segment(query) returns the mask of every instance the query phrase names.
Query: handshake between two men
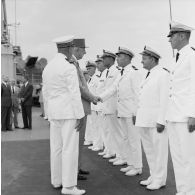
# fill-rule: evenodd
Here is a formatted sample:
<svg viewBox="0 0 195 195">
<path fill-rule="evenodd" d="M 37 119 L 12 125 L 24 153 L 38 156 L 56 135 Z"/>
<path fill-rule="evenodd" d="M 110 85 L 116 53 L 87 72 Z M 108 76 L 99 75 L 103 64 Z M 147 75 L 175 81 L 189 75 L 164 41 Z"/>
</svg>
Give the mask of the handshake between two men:
<svg viewBox="0 0 195 195">
<path fill-rule="evenodd" d="M 83 125 L 84 121 L 84 117 L 80 119 L 77 119 L 76 125 L 75 128 L 78 132 L 79 131 Z M 103 100 L 98 96 L 93 96 L 92 103 L 96 105 L 97 105 L 98 102 L 103 102 Z"/>
</svg>

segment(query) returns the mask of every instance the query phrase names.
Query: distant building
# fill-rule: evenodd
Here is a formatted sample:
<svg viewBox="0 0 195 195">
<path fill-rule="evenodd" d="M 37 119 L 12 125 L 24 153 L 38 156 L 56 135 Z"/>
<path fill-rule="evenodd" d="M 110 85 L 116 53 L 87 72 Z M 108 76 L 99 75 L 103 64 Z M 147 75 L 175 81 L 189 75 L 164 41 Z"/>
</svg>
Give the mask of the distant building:
<svg viewBox="0 0 195 195">
<path fill-rule="evenodd" d="M 16 79 L 16 68 L 14 64 L 14 60 L 13 45 L 11 44 L 10 43 L 8 31 L 6 7 L 5 0 L 1 0 L 1 74 L 4 75 L 8 76 L 9 78 Z"/>
</svg>

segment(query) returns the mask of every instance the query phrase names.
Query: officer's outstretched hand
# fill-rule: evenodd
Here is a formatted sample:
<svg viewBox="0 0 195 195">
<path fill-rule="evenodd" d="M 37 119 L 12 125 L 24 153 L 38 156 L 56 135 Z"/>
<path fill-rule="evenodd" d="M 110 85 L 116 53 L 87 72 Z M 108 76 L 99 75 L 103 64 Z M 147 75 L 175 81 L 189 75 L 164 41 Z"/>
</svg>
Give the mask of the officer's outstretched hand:
<svg viewBox="0 0 195 195">
<path fill-rule="evenodd" d="M 157 123 L 156 125 L 157 131 L 158 133 L 162 133 L 164 131 L 165 127 L 164 125 Z"/>
<path fill-rule="evenodd" d="M 101 98 L 97 96 L 95 96 L 93 100 L 93 104 L 97 105 L 98 102 L 103 102 Z"/>
<path fill-rule="evenodd" d="M 190 133 L 195 131 L 195 118 L 193 117 L 189 117 L 188 122 L 188 129 Z"/>
</svg>

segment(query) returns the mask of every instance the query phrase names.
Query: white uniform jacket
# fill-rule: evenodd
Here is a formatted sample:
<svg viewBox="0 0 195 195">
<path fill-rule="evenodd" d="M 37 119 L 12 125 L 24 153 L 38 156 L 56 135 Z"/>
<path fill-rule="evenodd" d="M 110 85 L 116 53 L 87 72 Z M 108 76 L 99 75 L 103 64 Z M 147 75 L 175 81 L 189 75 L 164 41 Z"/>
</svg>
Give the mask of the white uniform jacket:
<svg viewBox="0 0 195 195">
<path fill-rule="evenodd" d="M 96 95 L 99 96 L 99 94 L 103 93 L 105 89 L 104 87 L 106 76 L 106 70 L 108 69 L 105 69 L 100 75 L 102 76 L 98 76 L 97 79 L 97 80 Z M 99 104 L 98 102 L 96 106 L 95 104 L 95 110 L 97 111 L 101 111 L 102 113 L 103 103 L 99 102 Z"/>
<path fill-rule="evenodd" d="M 90 78 L 88 82 L 87 82 L 89 90 L 93 95 L 98 95 L 96 93 L 96 89 L 98 85 L 100 72 L 98 71 L 96 71 L 94 75 Z M 92 102 L 91 104 L 91 110 L 95 110 L 96 104 L 95 106 Z"/>
<path fill-rule="evenodd" d="M 150 70 L 150 74 L 147 78 L 143 80 L 140 86 L 138 102 L 138 106 L 136 118 L 136 126 L 143 127 L 156 127 L 156 123 L 165 124 L 165 116 L 167 104 L 168 96 L 168 78 L 169 72 L 161 67 L 162 66 L 158 65 L 156 66 Z"/>
<path fill-rule="evenodd" d="M 168 108 L 167 112 L 166 117 L 167 120 L 173 122 L 186 122 L 188 117 L 195 117 L 195 51 L 188 45 L 184 47 L 179 51 L 179 58 L 177 62 L 174 62 L 171 68 L 170 77 L 169 99 L 168 104 Z"/>
<path fill-rule="evenodd" d="M 103 76 L 103 73 L 99 72 L 101 71 L 96 71 L 95 73 L 88 82 L 87 84 L 88 84 L 89 89 L 93 94 L 97 95 L 97 86 L 98 88 L 100 78 L 104 77 Z"/>
<path fill-rule="evenodd" d="M 110 68 L 105 70 L 107 77 L 105 78 L 104 85 L 104 90 L 108 89 L 114 82 L 120 73 L 119 69 L 117 69 L 116 65 L 112 65 Z M 112 114 L 116 113 L 117 107 L 117 97 L 115 93 L 114 95 L 104 102 L 103 101 L 102 110 L 103 114 Z"/>
<path fill-rule="evenodd" d="M 76 67 L 72 64 L 65 60 L 66 56 L 60 53 L 58 53 L 54 58 L 45 68 L 43 72 L 43 84 L 44 88 L 43 93 L 45 93 L 44 98 L 45 96 L 48 102 L 48 116 L 49 120 L 56 119 L 54 120 L 65 119 L 79 119 L 83 117 L 84 115 L 83 105 L 82 105 L 78 79 Z"/>
<path fill-rule="evenodd" d="M 131 65 L 127 65 L 124 69 L 123 75 L 122 76 L 119 74 L 112 86 L 109 87 L 104 93 L 100 94 L 100 98 L 101 97 L 103 101 L 105 101 L 115 94 L 117 95 L 117 116 L 120 117 L 131 117 L 136 114 L 137 106 L 138 91 L 138 87 L 140 83 L 140 76 L 138 72 L 139 71 L 134 70 Z"/>
</svg>

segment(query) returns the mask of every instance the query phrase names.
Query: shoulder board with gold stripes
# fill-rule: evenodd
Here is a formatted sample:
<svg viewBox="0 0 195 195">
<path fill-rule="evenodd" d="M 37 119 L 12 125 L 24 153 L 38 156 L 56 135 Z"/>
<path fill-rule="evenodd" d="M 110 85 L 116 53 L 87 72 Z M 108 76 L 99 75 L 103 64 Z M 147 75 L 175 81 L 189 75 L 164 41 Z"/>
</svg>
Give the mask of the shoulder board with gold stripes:
<svg viewBox="0 0 195 195">
<path fill-rule="evenodd" d="M 168 68 L 163 67 L 163 69 L 169 73 L 171 72 L 167 69 Z"/>
</svg>

